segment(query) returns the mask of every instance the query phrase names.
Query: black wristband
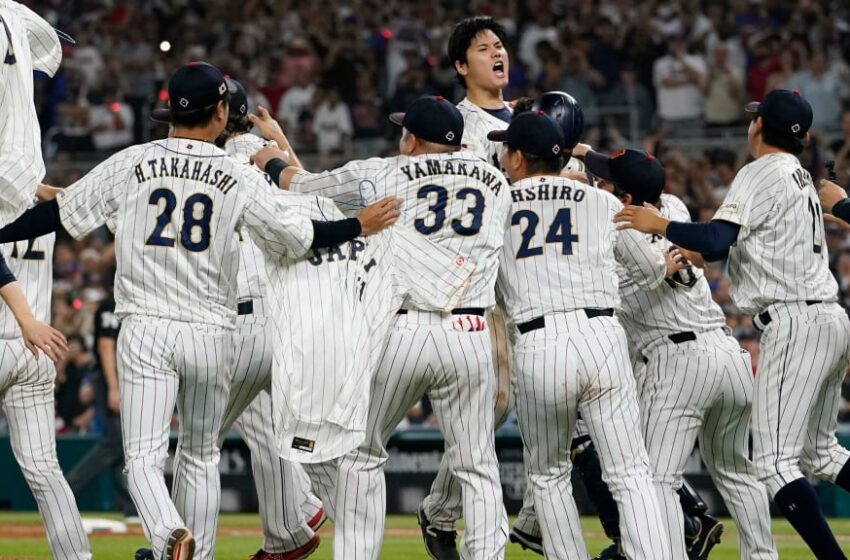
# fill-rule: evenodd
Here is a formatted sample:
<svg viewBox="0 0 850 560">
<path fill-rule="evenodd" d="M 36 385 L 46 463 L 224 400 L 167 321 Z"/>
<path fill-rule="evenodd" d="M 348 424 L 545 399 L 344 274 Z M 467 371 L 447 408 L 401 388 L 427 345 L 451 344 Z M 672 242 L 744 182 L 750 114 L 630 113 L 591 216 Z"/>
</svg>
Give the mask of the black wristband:
<svg viewBox="0 0 850 560">
<path fill-rule="evenodd" d="M 845 198 L 836 203 L 833 207 L 831 212 L 835 217 L 840 219 L 846 222 L 850 221 L 850 198 Z"/>
<path fill-rule="evenodd" d="M 1 252 L 0 255 L 0 289 L 8 284 L 16 281 L 16 278 L 10 269 Z"/>
<path fill-rule="evenodd" d="M 280 158 L 274 158 L 265 164 L 265 171 L 271 178 L 275 185 L 279 186 L 280 174 L 290 165 Z"/>
</svg>

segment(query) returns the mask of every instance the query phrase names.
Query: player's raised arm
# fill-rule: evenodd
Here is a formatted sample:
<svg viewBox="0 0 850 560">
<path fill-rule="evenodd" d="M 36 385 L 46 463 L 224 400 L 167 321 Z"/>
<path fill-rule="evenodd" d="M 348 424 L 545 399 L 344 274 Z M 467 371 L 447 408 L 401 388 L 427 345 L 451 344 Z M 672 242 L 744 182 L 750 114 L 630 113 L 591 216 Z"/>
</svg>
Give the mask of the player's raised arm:
<svg viewBox="0 0 850 560">
<path fill-rule="evenodd" d="M 286 162 L 294 167 L 303 169 L 304 168 L 294 149 L 276 119 L 273 118 L 264 107 L 258 106 L 258 115 L 249 114 L 247 118 L 253 124 L 263 137 L 276 143 L 279 148 L 287 155 Z"/>
</svg>

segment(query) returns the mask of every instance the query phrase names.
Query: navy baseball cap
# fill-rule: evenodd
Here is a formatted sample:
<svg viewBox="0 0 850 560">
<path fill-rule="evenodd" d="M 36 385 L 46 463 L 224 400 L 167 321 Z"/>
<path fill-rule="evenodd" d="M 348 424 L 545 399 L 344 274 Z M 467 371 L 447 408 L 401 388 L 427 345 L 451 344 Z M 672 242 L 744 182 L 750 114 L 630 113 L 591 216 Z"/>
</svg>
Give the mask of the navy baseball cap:
<svg viewBox="0 0 850 560">
<path fill-rule="evenodd" d="M 426 96 L 418 99 L 412 103 L 406 112 L 392 113 L 389 117 L 392 122 L 405 128 L 417 137 L 429 142 L 442 145 L 460 146 L 464 130 L 464 120 L 456 106 L 441 96 L 434 97 Z"/>
<path fill-rule="evenodd" d="M 216 104 L 220 101 L 229 101 L 231 95 L 235 92 L 235 88 L 229 79 L 217 67 L 205 62 L 190 62 L 180 68 L 171 76 L 168 86 L 169 107 L 154 109 L 151 116 L 152 120 L 160 122 L 171 122 L 173 114 L 187 114 L 202 110 Z"/>
<path fill-rule="evenodd" d="M 806 99 L 796 90 L 778 89 L 769 92 L 761 102 L 750 102 L 745 106 L 745 110 L 750 113 L 754 113 L 762 118 L 764 127 L 768 128 L 773 132 L 784 137 L 794 139 L 804 139 L 812 123 L 813 117 L 812 107 Z"/>
<path fill-rule="evenodd" d="M 492 141 L 505 143 L 511 148 L 544 159 L 560 156 L 565 150 L 565 142 L 562 128 L 557 120 L 542 111 L 521 113 L 514 118 L 507 129 L 488 132 L 487 138 Z"/>
<path fill-rule="evenodd" d="M 232 90 L 229 101 L 229 119 L 239 119 L 248 115 L 248 100 L 247 93 L 243 85 L 238 81 L 234 79 L 225 77 L 229 86 L 232 86 Z"/>
<path fill-rule="evenodd" d="M 652 155 L 642 150 L 624 149 L 613 154 L 609 157 L 592 151 L 587 154 L 584 159 L 585 167 L 589 172 L 598 177 L 613 182 L 620 190 L 632 195 L 636 202 L 647 202 L 654 203 L 659 199 L 666 181 L 666 172 L 660 162 Z"/>
</svg>

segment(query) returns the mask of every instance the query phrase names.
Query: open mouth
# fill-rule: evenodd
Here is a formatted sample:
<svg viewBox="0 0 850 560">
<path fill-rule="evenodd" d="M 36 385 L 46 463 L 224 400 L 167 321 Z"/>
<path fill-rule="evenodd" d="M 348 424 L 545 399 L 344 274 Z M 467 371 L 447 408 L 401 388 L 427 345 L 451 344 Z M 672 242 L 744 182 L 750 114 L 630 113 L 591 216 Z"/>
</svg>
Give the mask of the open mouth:
<svg viewBox="0 0 850 560">
<path fill-rule="evenodd" d="M 494 64 L 493 69 L 494 73 L 500 78 L 505 76 L 505 66 L 503 61 L 499 61 Z"/>
</svg>

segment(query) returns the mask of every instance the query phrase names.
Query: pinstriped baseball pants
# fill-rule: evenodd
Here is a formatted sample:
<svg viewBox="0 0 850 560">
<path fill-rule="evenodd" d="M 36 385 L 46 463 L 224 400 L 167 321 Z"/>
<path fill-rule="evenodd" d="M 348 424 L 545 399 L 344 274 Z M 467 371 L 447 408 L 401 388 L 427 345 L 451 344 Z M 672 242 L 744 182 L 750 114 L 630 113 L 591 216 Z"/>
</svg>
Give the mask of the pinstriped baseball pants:
<svg viewBox="0 0 850 560">
<path fill-rule="evenodd" d="M 776 560 L 778 556 L 771 532 L 767 490 L 757 478 L 754 467 L 748 457 L 750 415 L 754 384 L 750 356 L 722 329 L 698 334 L 696 340 L 675 344 L 665 338 L 647 347 L 643 353 L 648 361 L 638 381 L 644 435 L 660 504 L 665 516 L 667 533 L 674 558 L 688 558 L 683 532 L 684 517 L 677 491 L 681 486 L 684 468 L 697 440 L 706 466 L 734 519 L 740 536 L 740 556 L 742 560 Z"/>
<path fill-rule="evenodd" d="M 273 426 L 272 400 L 268 391 L 271 381 L 273 354 L 271 342 L 268 333 L 271 326 L 267 317 L 252 314 L 238 317 L 233 335 L 234 369 L 229 397 L 220 434 L 219 444 L 234 425 L 251 451 L 251 465 L 257 491 L 264 536 L 263 550 L 273 553 L 291 551 L 307 543 L 314 536 L 312 531 L 305 522 L 318 513 L 322 503 L 309 491 L 309 480 L 300 465 L 287 462 L 278 456 Z M 255 314 L 260 307 L 255 299 Z"/>
<path fill-rule="evenodd" d="M 210 560 L 214 557 L 215 535 L 221 492 L 218 465 L 220 457 L 218 438 L 228 398 L 231 371 L 231 330 L 209 325 L 131 316 L 124 320 L 118 339 L 118 367 L 121 402 L 121 420 L 129 491 L 139 513 L 145 535 L 153 547 L 155 557 L 160 557 L 170 530 L 187 526 L 196 538 L 195 560 Z M 180 420 L 172 493 L 169 497 L 163 473 L 168 451 L 170 423 L 176 405 Z"/>
<path fill-rule="evenodd" d="M 386 492 L 383 468 L 387 459 L 386 444 L 392 432 L 413 404 L 427 392 L 446 442 L 444 454 L 462 489 L 463 511 L 466 527 L 460 547 L 461 558 L 468 560 L 491 560 L 503 557 L 507 533 L 507 520 L 503 504 L 495 451 L 493 418 L 495 385 L 489 334 L 486 329 L 474 332 L 464 331 L 460 325 L 484 325 L 482 318 L 411 311 L 406 315 L 398 315 L 389 335 L 372 383 L 370 408 L 365 442 L 357 449 L 341 459 L 336 487 L 334 557 L 361 560 L 377 558 L 383 536 Z"/>
<path fill-rule="evenodd" d="M 761 360 L 756 377 L 753 416 L 754 464 L 772 496 L 785 485 L 804 476 L 804 471 L 818 478 L 832 482 L 850 458 L 850 451 L 839 445 L 835 436 L 841 384 L 850 358 L 850 322 L 844 310 L 835 303 L 810 305 L 795 303 L 774 305 L 767 309 L 773 320 L 764 329 L 761 341 Z"/>
<path fill-rule="evenodd" d="M 560 559 L 587 558 L 578 512 L 572 495 L 570 450 L 579 411 L 600 455 L 603 477 L 618 505 L 624 555 L 633 560 L 669 560 L 673 558 L 663 526 L 663 519 L 654 488 L 646 450 L 640 430 L 640 416 L 633 373 L 629 362 L 625 333 L 615 317 L 588 318 L 583 310 L 546 315 L 546 327 L 517 335 L 514 351 L 516 402 L 519 423 L 529 462 L 527 467 L 547 558 Z"/>
<path fill-rule="evenodd" d="M 26 348 L 22 339 L 0 341 L 0 397 L 3 409 L 9 423 L 12 450 L 37 503 L 44 525 L 52 558 L 59 560 L 82 560 L 92 558 L 90 545 L 83 528 L 74 496 L 60 468 L 56 454 L 54 394 L 55 370 L 51 361 L 42 352 L 37 360 Z"/>
</svg>

